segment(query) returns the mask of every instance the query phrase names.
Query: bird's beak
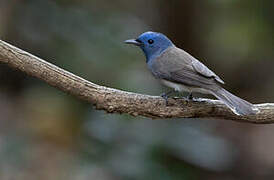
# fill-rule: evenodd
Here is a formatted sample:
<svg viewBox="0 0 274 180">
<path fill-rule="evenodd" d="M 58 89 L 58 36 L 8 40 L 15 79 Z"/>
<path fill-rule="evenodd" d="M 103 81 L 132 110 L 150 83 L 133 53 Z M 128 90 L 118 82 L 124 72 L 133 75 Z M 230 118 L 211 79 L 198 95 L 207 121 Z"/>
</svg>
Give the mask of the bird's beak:
<svg viewBox="0 0 274 180">
<path fill-rule="evenodd" d="M 141 46 L 142 43 L 138 41 L 135 39 L 130 39 L 125 41 L 123 41 L 127 44 L 132 44 L 137 46 Z"/>
</svg>

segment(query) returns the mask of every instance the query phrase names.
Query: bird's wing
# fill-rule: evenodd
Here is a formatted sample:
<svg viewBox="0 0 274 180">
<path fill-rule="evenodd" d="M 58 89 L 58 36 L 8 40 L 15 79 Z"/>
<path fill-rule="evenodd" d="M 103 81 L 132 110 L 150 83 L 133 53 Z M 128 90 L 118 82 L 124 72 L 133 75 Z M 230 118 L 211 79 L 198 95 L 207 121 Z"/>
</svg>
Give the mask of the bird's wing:
<svg viewBox="0 0 274 180">
<path fill-rule="evenodd" d="M 191 63 L 196 59 L 184 51 L 175 47 L 169 49 L 160 56 L 153 61 L 150 66 L 150 69 L 155 76 L 159 78 L 168 80 L 173 82 L 180 83 L 191 86 L 200 87 L 214 87 L 219 83 L 224 82 L 215 78 L 219 76 L 217 76 L 204 65 L 201 63 L 195 66 L 195 63 Z"/>
<path fill-rule="evenodd" d="M 195 59 L 192 62 L 192 66 L 196 72 L 197 72 L 201 75 L 205 76 L 206 77 L 213 78 L 218 82 L 222 84 L 224 84 L 224 81 L 218 76 L 208 68 L 202 63 L 199 61 Z"/>
</svg>

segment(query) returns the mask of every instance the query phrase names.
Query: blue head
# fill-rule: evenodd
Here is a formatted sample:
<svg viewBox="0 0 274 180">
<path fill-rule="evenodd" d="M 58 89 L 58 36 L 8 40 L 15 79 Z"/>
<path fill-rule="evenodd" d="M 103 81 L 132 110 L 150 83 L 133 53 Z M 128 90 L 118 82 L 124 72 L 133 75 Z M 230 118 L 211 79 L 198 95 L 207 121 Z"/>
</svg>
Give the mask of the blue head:
<svg viewBox="0 0 274 180">
<path fill-rule="evenodd" d="M 146 57 L 146 62 L 149 62 L 150 60 L 155 58 L 159 56 L 164 51 L 168 48 L 174 45 L 173 44 L 164 34 L 153 32 L 146 32 L 142 34 L 136 39 L 126 40 L 125 43 L 129 44 L 133 44 L 139 46 L 143 51 Z"/>
</svg>

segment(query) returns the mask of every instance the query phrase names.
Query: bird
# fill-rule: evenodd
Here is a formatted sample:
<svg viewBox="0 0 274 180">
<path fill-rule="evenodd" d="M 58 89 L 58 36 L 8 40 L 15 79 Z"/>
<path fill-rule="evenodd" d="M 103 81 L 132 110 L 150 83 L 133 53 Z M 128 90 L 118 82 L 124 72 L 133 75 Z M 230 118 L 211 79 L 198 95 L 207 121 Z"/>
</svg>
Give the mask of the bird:
<svg viewBox="0 0 274 180">
<path fill-rule="evenodd" d="M 168 95 L 175 91 L 182 92 L 189 92 L 188 99 L 193 100 L 192 92 L 196 92 L 204 94 L 211 94 L 221 101 L 237 115 L 255 115 L 259 110 L 252 104 L 234 95 L 221 86 L 225 84 L 223 80 L 201 62 L 197 59 L 185 51 L 177 47 L 173 43 L 167 36 L 161 33 L 149 31 L 143 33 L 136 39 L 130 39 L 125 41 L 126 44 L 132 44 L 141 48 L 146 58 L 146 63 L 148 68 L 156 79 L 159 79 L 162 84 L 173 89 L 174 90 L 161 95 L 167 102 Z"/>
</svg>

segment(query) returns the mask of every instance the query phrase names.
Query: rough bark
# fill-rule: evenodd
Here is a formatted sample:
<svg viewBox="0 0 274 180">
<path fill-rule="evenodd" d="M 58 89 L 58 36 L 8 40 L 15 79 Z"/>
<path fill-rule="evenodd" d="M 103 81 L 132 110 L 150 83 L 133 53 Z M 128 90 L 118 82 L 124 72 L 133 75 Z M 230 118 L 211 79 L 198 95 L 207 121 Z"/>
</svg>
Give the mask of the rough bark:
<svg viewBox="0 0 274 180">
<path fill-rule="evenodd" d="M 201 99 L 198 101 L 189 101 L 182 99 L 174 99 L 170 98 L 168 101 L 168 107 L 162 97 L 156 96 L 152 96 L 133 93 L 106 87 L 95 84 L 73 74 L 60 68 L 37 57 L 0 40 L 0 62 L 6 63 L 8 65 L 13 68 L 21 71 L 44 81 L 50 85 L 92 104 L 99 110 L 104 110 L 109 113 L 126 113 L 135 116 L 142 116 L 155 119 L 168 118 L 213 118 L 230 120 L 253 123 L 274 123 L 274 104 L 269 103 L 256 105 L 261 111 L 255 115 L 247 116 L 237 116 L 221 102 L 217 100 Z"/>
</svg>

